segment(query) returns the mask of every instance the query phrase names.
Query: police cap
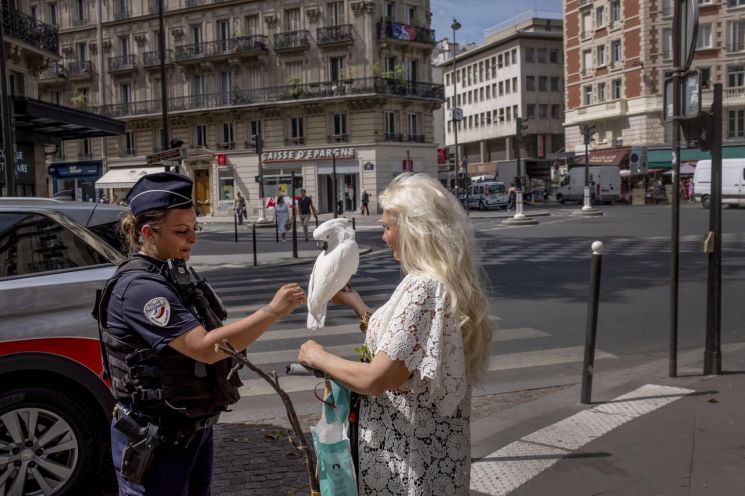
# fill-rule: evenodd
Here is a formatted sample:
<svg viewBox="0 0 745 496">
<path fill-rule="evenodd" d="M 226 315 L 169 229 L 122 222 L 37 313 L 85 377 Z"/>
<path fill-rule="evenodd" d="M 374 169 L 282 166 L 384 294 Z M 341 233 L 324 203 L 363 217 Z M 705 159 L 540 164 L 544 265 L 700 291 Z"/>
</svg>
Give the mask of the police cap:
<svg viewBox="0 0 745 496">
<path fill-rule="evenodd" d="M 160 172 L 143 176 L 136 182 L 127 195 L 126 199 L 134 216 L 147 211 L 174 208 L 189 208 L 193 206 L 192 197 L 193 181 L 188 177 L 170 172 Z"/>
</svg>

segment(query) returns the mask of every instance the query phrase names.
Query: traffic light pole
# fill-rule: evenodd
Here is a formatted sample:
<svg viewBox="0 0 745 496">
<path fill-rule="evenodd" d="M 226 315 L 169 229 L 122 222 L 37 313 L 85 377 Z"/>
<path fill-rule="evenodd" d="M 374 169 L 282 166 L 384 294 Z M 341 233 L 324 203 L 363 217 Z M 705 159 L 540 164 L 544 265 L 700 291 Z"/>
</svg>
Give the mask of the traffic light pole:
<svg viewBox="0 0 745 496">
<path fill-rule="evenodd" d="M 266 218 L 264 195 L 264 187 L 263 164 L 263 138 L 261 134 L 257 134 L 255 137 L 255 148 L 258 158 L 258 174 L 260 178 L 259 185 L 260 219 L 259 217 L 258 222 L 265 222 Z"/>
<path fill-rule="evenodd" d="M 583 140 L 585 146 L 584 161 L 584 192 L 583 205 L 581 209 L 573 211 L 571 215 L 578 216 L 598 216 L 603 215 L 603 211 L 592 206 L 591 198 L 592 198 L 589 169 L 589 144 L 593 141 L 592 137 L 595 127 L 594 125 L 585 124 L 582 128 Z M 599 191 L 598 196 L 595 201 L 599 201 Z"/>
<path fill-rule="evenodd" d="M 295 173 L 296 172 L 292 171 L 291 176 L 291 183 L 292 205 L 292 258 L 298 258 L 297 230 L 296 220 L 297 214 L 297 208 L 295 194 Z"/>
<path fill-rule="evenodd" d="M 516 132 L 514 140 L 515 144 L 516 170 L 516 176 L 514 179 L 515 192 L 516 212 L 514 216 L 503 221 L 502 223 L 508 225 L 534 225 L 539 223 L 533 218 L 526 216 L 523 211 L 523 173 L 520 147 L 523 140 L 523 132 L 528 128 L 523 124 L 527 121 L 518 116 L 516 119 Z"/>
</svg>

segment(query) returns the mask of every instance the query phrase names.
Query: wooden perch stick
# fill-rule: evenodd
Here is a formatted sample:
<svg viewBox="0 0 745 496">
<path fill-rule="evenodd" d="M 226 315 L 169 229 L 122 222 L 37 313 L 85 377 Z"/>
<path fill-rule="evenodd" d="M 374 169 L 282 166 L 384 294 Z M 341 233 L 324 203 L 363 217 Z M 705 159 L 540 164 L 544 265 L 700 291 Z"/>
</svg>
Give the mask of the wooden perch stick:
<svg viewBox="0 0 745 496">
<path fill-rule="evenodd" d="M 315 452 L 313 448 L 308 446 L 292 402 L 289 396 L 280 386 L 276 372 L 271 376 L 250 362 L 245 355 L 234 348 L 227 340 L 223 340 L 221 344 L 216 345 L 216 349 L 233 357 L 267 382 L 276 392 L 280 397 L 284 403 L 289 421 L 292 429 L 290 433 L 294 447 L 300 451 L 303 455 L 305 460 L 305 466 L 311 492 L 311 496 L 320 496 L 320 488 L 315 470 L 316 464 Z M 241 367 L 237 365 L 229 372 L 228 379 Z"/>
</svg>

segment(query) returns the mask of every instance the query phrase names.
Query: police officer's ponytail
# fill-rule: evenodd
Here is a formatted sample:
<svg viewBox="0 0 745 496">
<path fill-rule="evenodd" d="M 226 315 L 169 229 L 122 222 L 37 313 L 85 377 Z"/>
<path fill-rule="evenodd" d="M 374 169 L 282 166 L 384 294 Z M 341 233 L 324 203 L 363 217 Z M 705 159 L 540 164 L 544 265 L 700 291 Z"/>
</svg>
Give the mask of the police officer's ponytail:
<svg viewBox="0 0 745 496">
<path fill-rule="evenodd" d="M 121 231 L 124 235 L 128 248 L 134 252 L 139 251 L 143 244 L 140 234 L 142 226 L 149 224 L 155 232 L 159 229 L 166 216 L 167 210 L 151 210 L 140 214 L 136 216 L 130 213 L 123 218 L 120 223 Z"/>
</svg>

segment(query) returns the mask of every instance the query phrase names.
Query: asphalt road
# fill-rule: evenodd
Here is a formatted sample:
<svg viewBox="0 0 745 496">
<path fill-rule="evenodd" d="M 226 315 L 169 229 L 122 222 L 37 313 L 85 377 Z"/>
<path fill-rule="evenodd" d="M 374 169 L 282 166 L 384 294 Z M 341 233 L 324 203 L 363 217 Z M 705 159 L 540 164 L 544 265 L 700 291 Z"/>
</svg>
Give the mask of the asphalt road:
<svg viewBox="0 0 745 496">
<path fill-rule="evenodd" d="M 483 266 L 491 292 L 491 312 L 505 332 L 492 344 L 492 366 L 477 394 L 522 390 L 578 382 L 581 365 L 576 359 L 584 343 L 587 312 L 591 243 L 597 239 L 605 245 L 599 311 L 596 374 L 612 374 L 638 364 L 668 356 L 670 309 L 670 206 L 607 206 L 603 217 L 581 218 L 571 217 L 571 208 L 555 208 L 535 226 L 503 227 L 495 217 L 474 216 L 473 222 L 483 254 Z M 708 210 L 686 206 L 681 214 L 679 350 L 703 347 L 706 307 L 707 256 L 700 251 L 699 242 L 708 230 Z M 745 342 L 745 209 L 724 209 L 723 214 L 722 319 L 722 343 Z M 217 291 L 237 304 L 242 297 L 268 300 L 280 280 L 294 280 L 306 284 L 311 265 L 249 268 L 239 272 L 216 271 L 207 277 L 224 282 Z M 358 231 L 357 240 L 373 248 L 373 252 L 362 259 L 360 275 L 351 281 L 357 288 L 368 293 L 373 307 L 389 295 L 402 276 L 384 247 L 377 227 L 369 226 Z M 250 253 L 250 231 L 235 244 L 232 232 L 203 232 L 194 254 Z M 306 337 L 258 340 L 249 351 L 269 354 L 297 348 Z M 338 333 L 317 338 L 326 346 L 346 346 L 360 337 Z M 275 244 L 272 231 L 260 234 L 259 250 L 291 249 L 291 243 Z M 293 315 L 283 324 L 285 329 L 304 329 L 304 315 Z M 245 412 L 257 406 L 254 402 L 242 402 L 239 410 Z M 352 322 L 334 316 L 330 316 L 331 324 Z M 234 278 L 241 277 L 246 283 L 240 286 Z"/>
</svg>

